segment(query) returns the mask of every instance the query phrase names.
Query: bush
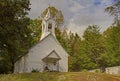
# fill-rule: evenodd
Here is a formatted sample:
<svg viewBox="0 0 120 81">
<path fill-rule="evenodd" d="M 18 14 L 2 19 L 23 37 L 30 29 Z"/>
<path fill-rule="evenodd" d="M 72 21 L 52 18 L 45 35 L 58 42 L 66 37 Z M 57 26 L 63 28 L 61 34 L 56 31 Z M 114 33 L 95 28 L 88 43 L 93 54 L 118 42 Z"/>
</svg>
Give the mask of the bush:
<svg viewBox="0 0 120 81">
<path fill-rule="evenodd" d="M 32 72 L 39 72 L 39 70 L 35 69 L 33 69 Z"/>
<path fill-rule="evenodd" d="M 5 60 L 1 60 L 0 63 L 0 74 L 7 74 L 10 70 L 10 66 L 8 66 L 8 64 Z"/>
<path fill-rule="evenodd" d="M 100 70 L 96 69 L 95 72 L 96 73 L 100 73 Z"/>
<path fill-rule="evenodd" d="M 88 72 L 88 70 L 87 69 L 83 69 L 82 72 Z"/>
</svg>

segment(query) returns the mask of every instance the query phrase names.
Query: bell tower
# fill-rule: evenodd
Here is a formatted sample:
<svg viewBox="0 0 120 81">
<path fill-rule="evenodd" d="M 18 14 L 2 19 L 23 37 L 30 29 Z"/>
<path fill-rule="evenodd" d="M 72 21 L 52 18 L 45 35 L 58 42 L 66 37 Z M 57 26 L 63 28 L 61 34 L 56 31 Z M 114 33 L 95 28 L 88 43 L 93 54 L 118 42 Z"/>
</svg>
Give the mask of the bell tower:
<svg viewBox="0 0 120 81">
<path fill-rule="evenodd" d="M 46 14 L 44 18 L 42 18 L 42 32 L 41 39 L 39 40 L 41 40 L 47 36 L 47 35 L 51 33 L 54 37 L 55 35 L 55 22 L 54 18 L 52 18 L 50 10 L 50 8 L 49 6 Z"/>
</svg>

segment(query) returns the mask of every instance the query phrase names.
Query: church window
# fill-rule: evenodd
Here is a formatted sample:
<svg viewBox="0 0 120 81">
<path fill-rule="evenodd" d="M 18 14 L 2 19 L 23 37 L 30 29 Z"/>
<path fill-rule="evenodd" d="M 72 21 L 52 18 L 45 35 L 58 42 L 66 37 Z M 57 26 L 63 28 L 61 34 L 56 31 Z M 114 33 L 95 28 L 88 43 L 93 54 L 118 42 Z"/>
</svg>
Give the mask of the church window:
<svg viewBox="0 0 120 81">
<path fill-rule="evenodd" d="M 50 22 L 48 25 L 48 29 L 51 30 L 52 28 L 52 24 Z"/>
</svg>

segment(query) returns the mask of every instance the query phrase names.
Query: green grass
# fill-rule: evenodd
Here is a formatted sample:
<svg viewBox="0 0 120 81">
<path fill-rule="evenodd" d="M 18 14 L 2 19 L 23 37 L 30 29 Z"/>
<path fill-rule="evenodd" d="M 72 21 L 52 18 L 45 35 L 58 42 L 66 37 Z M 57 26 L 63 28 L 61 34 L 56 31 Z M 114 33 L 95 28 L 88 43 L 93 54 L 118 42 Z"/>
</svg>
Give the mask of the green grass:
<svg viewBox="0 0 120 81">
<path fill-rule="evenodd" d="M 111 75 L 103 74 L 99 73 L 95 73 L 81 72 L 75 72 L 61 73 L 52 72 L 50 73 L 31 73 L 17 74 L 10 74 L 4 75 L 6 74 L 0 75 L 0 81 L 120 81 L 120 77 Z"/>
</svg>

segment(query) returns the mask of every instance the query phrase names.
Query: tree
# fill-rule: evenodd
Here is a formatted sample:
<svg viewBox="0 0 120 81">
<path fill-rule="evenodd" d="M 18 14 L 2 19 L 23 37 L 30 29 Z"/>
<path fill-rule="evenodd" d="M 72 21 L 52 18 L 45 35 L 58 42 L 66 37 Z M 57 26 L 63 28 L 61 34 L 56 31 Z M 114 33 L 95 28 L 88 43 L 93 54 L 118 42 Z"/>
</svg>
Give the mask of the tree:
<svg viewBox="0 0 120 81">
<path fill-rule="evenodd" d="M 114 16 L 114 20 L 115 20 L 113 24 L 119 25 L 118 24 L 120 25 L 120 1 L 117 2 L 113 4 L 113 5 L 106 8 L 105 11 L 109 13 L 110 15 Z"/>
<path fill-rule="evenodd" d="M 95 63 L 97 68 L 98 66 L 100 69 L 100 67 L 104 69 L 101 69 L 102 72 L 105 71 L 106 62 L 105 58 L 106 56 L 105 55 L 105 51 L 104 44 L 102 39 L 102 35 L 100 34 L 100 30 L 98 26 L 94 25 L 92 26 L 87 26 L 89 27 L 85 30 L 84 35 L 83 34 L 85 49 L 84 47 L 85 53 L 91 60 L 91 62 Z"/>
<path fill-rule="evenodd" d="M 108 57 L 108 61 L 107 59 L 108 63 L 107 61 L 109 67 L 110 66 L 116 66 L 120 65 L 119 60 L 120 62 L 119 58 L 120 60 L 120 25 L 118 26 L 113 26 L 108 28 L 103 34 L 103 36 L 105 41 L 104 45 L 105 43 L 106 53 Z"/>
<path fill-rule="evenodd" d="M 31 38 L 30 31 L 31 33 L 30 29 L 27 28 L 27 26 L 29 23 L 30 19 L 25 16 L 27 15 L 29 10 L 30 10 L 29 5 L 30 4 L 29 0 L 1 0 L 0 5 L 0 32 L 1 30 L 0 35 L 0 48 L 2 52 L 2 55 L 1 56 L 7 61 L 3 61 L 7 64 L 9 64 L 10 70 L 11 71 L 13 72 L 14 68 L 14 64 L 19 57 L 27 52 L 28 47 L 29 49 L 29 43 Z"/>
<path fill-rule="evenodd" d="M 69 41 L 68 41 L 70 45 L 70 51 L 69 55 L 70 53 L 69 66 L 69 70 L 72 71 L 80 71 L 84 68 L 81 67 L 82 63 L 80 62 L 82 62 L 80 57 L 81 57 L 80 49 L 81 45 L 82 42 L 80 37 L 76 32 L 75 36 L 73 33 L 69 33 Z"/>
<path fill-rule="evenodd" d="M 49 6 L 49 7 L 45 9 L 41 15 L 42 18 L 44 18 L 48 10 L 49 9 L 50 9 L 51 17 L 55 19 L 56 23 L 57 28 L 58 27 L 61 27 L 63 25 L 64 21 L 64 17 L 61 11 L 52 6 Z"/>
<path fill-rule="evenodd" d="M 30 20 L 30 25 L 29 23 L 28 27 L 31 31 L 31 35 L 33 39 L 31 41 L 31 46 L 38 42 L 40 39 L 42 31 L 42 25 L 41 27 L 42 20 L 38 19 L 33 19 L 35 20 Z"/>
<path fill-rule="evenodd" d="M 103 35 L 105 42 L 106 53 L 108 57 L 108 66 L 113 66 L 120 65 L 118 61 L 119 61 L 120 57 L 119 56 L 120 50 L 119 52 L 120 48 L 120 37 L 119 39 L 120 35 L 120 1 L 117 2 L 113 4 L 113 5 L 106 8 L 105 11 L 109 13 L 110 15 L 114 16 L 114 23 L 112 24 L 116 24 L 112 26 L 107 29 L 103 34 Z"/>
</svg>

